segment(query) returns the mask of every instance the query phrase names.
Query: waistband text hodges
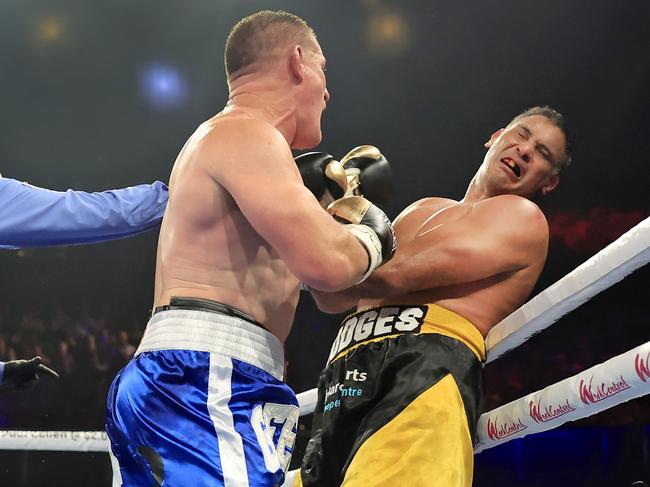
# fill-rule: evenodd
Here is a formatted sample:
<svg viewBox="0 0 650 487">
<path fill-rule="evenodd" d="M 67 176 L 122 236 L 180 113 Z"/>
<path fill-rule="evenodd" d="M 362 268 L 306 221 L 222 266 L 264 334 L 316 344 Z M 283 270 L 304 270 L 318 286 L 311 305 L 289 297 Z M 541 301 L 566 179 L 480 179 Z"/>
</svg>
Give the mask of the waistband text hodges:
<svg viewBox="0 0 650 487">
<path fill-rule="evenodd" d="M 386 335 L 405 333 L 418 333 L 427 313 L 427 306 L 420 307 L 386 307 L 357 314 L 350 317 L 344 321 L 332 346 L 328 362 L 342 352 L 359 343 Z"/>
</svg>

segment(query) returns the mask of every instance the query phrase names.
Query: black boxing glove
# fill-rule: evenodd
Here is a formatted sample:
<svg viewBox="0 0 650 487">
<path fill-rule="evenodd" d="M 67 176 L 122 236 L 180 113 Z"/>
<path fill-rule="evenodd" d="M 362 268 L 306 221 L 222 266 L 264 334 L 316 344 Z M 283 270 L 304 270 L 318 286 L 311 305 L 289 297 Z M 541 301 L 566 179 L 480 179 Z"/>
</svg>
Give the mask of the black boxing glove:
<svg viewBox="0 0 650 487">
<path fill-rule="evenodd" d="M 391 200 L 395 193 L 390 166 L 387 160 L 375 146 L 364 145 L 355 148 L 346 154 L 340 162 L 336 160 L 329 154 L 318 152 L 305 153 L 294 158 L 299 169 L 305 185 L 318 199 L 323 207 L 327 207 L 333 200 L 348 196 L 362 196 L 378 204 L 386 204 Z"/>
<path fill-rule="evenodd" d="M 376 147 L 369 145 L 362 145 L 353 149 L 342 158 L 339 163 L 345 174 L 347 185 L 341 184 L 341 176 L 334 175 L 338 168 L 334 164 L 328 165 L 328 188 L 335 199 L 353 195 L 362 196 L 377 204 L 386 204 L 393 198 L 395 191 L 390 166 L 387 160 Z"/>
<path fill-rule="evenodd" d="M 331 155 L 319 152 L 309 152 L 298 156 L 294 159 L 301 174 L 304 184 L 314 195 L 320 201 L 326 200 L 328 202 L 322 206 L 326 207 L 334 199 L 329 192 L 327 184 L 326 167 L 335 159 Z"/>
<path fill-rule="evenodd" d="M 362 282 L 377 268 L 392 258 L 396 250 L 397 241 L 392 224 L 388 218 L 382 210 L 361 196 L 349 196 L 337 200 L 328 206 L 327 211 L 338 221 L 347 225 L 349 230 L 364 246 L 369 256 L 369 267 L 357 284 Z"/>
<path fill-rule="evenodd" d="M 0 390 L 17 390 L 26 389 L 35 385 L 39 378 L 39 374 L 45 374 L 58 379 L 59 375 L 54 371 L 41 363 L 41 357 L 37 356 L 29 360 L 17 360 L 4 363 L 4 368 L 0 385 Z"/>
</svg>

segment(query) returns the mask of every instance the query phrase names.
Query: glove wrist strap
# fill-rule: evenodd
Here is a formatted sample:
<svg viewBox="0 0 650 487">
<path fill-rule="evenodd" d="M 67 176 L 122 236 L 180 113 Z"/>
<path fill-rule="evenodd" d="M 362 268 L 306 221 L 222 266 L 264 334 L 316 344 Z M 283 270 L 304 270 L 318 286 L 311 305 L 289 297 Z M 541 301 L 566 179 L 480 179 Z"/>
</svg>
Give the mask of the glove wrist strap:
<svg viewBox="0 0 650 487">
<path fill-rule="evenodd" d="M 354 224 L 350 224 L 345 226 L 360 242 L 364 247 L 368 254 L 369 262 L 367 270 L 356 284 L 359 284 L 367 279 L 374 270 L 382 264 L 382 245 L 376 233 L 368 225 Z"/>
</svg>

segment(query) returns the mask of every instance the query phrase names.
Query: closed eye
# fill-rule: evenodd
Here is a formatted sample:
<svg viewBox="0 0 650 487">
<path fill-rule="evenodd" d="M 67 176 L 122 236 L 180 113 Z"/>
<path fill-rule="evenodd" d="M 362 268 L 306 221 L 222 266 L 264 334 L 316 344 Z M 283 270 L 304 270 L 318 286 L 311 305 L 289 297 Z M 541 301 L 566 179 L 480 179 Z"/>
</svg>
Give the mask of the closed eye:
<svg viewBox="0 0 650 487">
<path fill-rule="evenodd" d="M 551 153 L 547 148 L 546 146 L 542 144 L 538 144 L 536 148 L 543 158 L 552 164 L 556 163 L 555 162 L 554 158 Z"/>
</svg>

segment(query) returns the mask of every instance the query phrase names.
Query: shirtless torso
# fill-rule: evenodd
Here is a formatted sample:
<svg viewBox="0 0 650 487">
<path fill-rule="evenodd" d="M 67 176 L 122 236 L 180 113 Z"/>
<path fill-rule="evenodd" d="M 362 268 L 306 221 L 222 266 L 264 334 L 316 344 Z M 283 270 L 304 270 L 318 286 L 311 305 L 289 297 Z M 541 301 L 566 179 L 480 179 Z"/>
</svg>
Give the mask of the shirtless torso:
<svg viewBox="0 0 650 487">
<path fill-rule="evenodd" d="M 321 142 L 320 117 L 329 99 L 324 72 L 325 59 L 313 33 L 303 20 L 286 12 L 265 10 L 244 18 L 231 30 L 224 54 L 229 86 L 229 100 L 223 111 L 201 124 L 179 153 L 170 178 L 169 201 L 160 232 L 156 264 L 154 311 L 133 359 L 117 374 L 109 393 L 106 426 L 123 485 L 187 485 L 190 478 L 193 485 L 277 485 L 281 483 L 291 455 L 298 412 L 296 395 L 283 381 L 285 363 L 282 343 L 290 331 L 297 300 L 299 280 L 316 289 L 335 292 L 356 284 L 379 260 L 381 245 L 370 246 L 327 213 L 304 184 L 290 149 L 313 148 Z M 375 207 L 387 236 L 392 228 L 383 213 Z"/>
<path fill-rule="evenodd" d="M 292 321 L 298 296 L 298 280 L 291 272 L 275 250 L 259 234 L 243 214 L 231 195 L 213 177 L 215 165 L 229 165 L 229 161 L 217 159 L 229 157 L 222 152 L 215 152 L 209 159 L 204 157 L 204 139 L 211 137 L 220 138 L 219 131 L 228 132 L 228 120 L 221 114 L 202 125 L 188 141 L 178 157 L 170 179 L 170 200 L 161 229 L 157 255 L 155 289 L 155 306 L 167 304 L 172 296 L 198 297 L 222 302 L 249 314 L 282 340 L 287 336 Z"/>
<path fill-rule="evenodd" d="M 419 304 L 433 302 L 465 317 L 477 327 L 485 337 L 490 328 L 522 304 L 530 294 L 541 271 L 546 257 L 548 232 L 545 218 L 535 204 L 518 196 L 503 195 L 472 203 L 440 198 L 426 198 L 415 203 L 402 212 L 396 220 L 395 227 L 400 247 L 416 246 L 428 249 L 426 259 L 447 259 L 448 267 L 439 267 L 440 275 L 432 278 L 437 285 L 425 290 L 394 295 L 381 299 L 364 299 L 359 302 L 360 308 L 393 303 Z M 421 253 L 409 256 L 414 259 L 425 258 Z M 511 213 L 509 218 L 503 219 L 500 214 Z"/>
<path fill-rule="evenodd" d="M 255 115 L 255 110 L 228 108 L 200 126 L 181 150 L 170 177 L 170 196 L 159 238 L 156 266 L 154 307 L 168 304 L 173 296 L 208 299 L 226 304 L 250 315 L 281 341 L 285 340 L 290 330 L 298 298 L 299 280 L 317 287 L 348 287 L 364 268 L 368 256 L 355 238 L 324 212 L 312 194 L 305 188 L 289 147 L 280 131 Z"/>
<path fill-rule="evenodd" d="M 483 163 L 470 183 L 465 197 L 460 201 L 436 197 L 424 198 L 407 207 L 394 221 L 399 248 L 393 259 L 359 286 L 343 293 L 313 293 L 321 309 L 330 312 L 339 312 L 357 305 L 361 309 L 372 306 L 401 303 L 408 304 L 431 303 L 440 305 L 465 317 L 485 336 L 494 325 L 521 305 L 532 291 L 546 259 L 549 233 L 547 222 L 541 210 L 529 198 L 553 191 L 559 180 L 556 169 L 565 152 L 565 137 L 562 131 L 544 116 L 530 115 L 494 133 L 485 145 L 488 149 Z"/>
</svg>

